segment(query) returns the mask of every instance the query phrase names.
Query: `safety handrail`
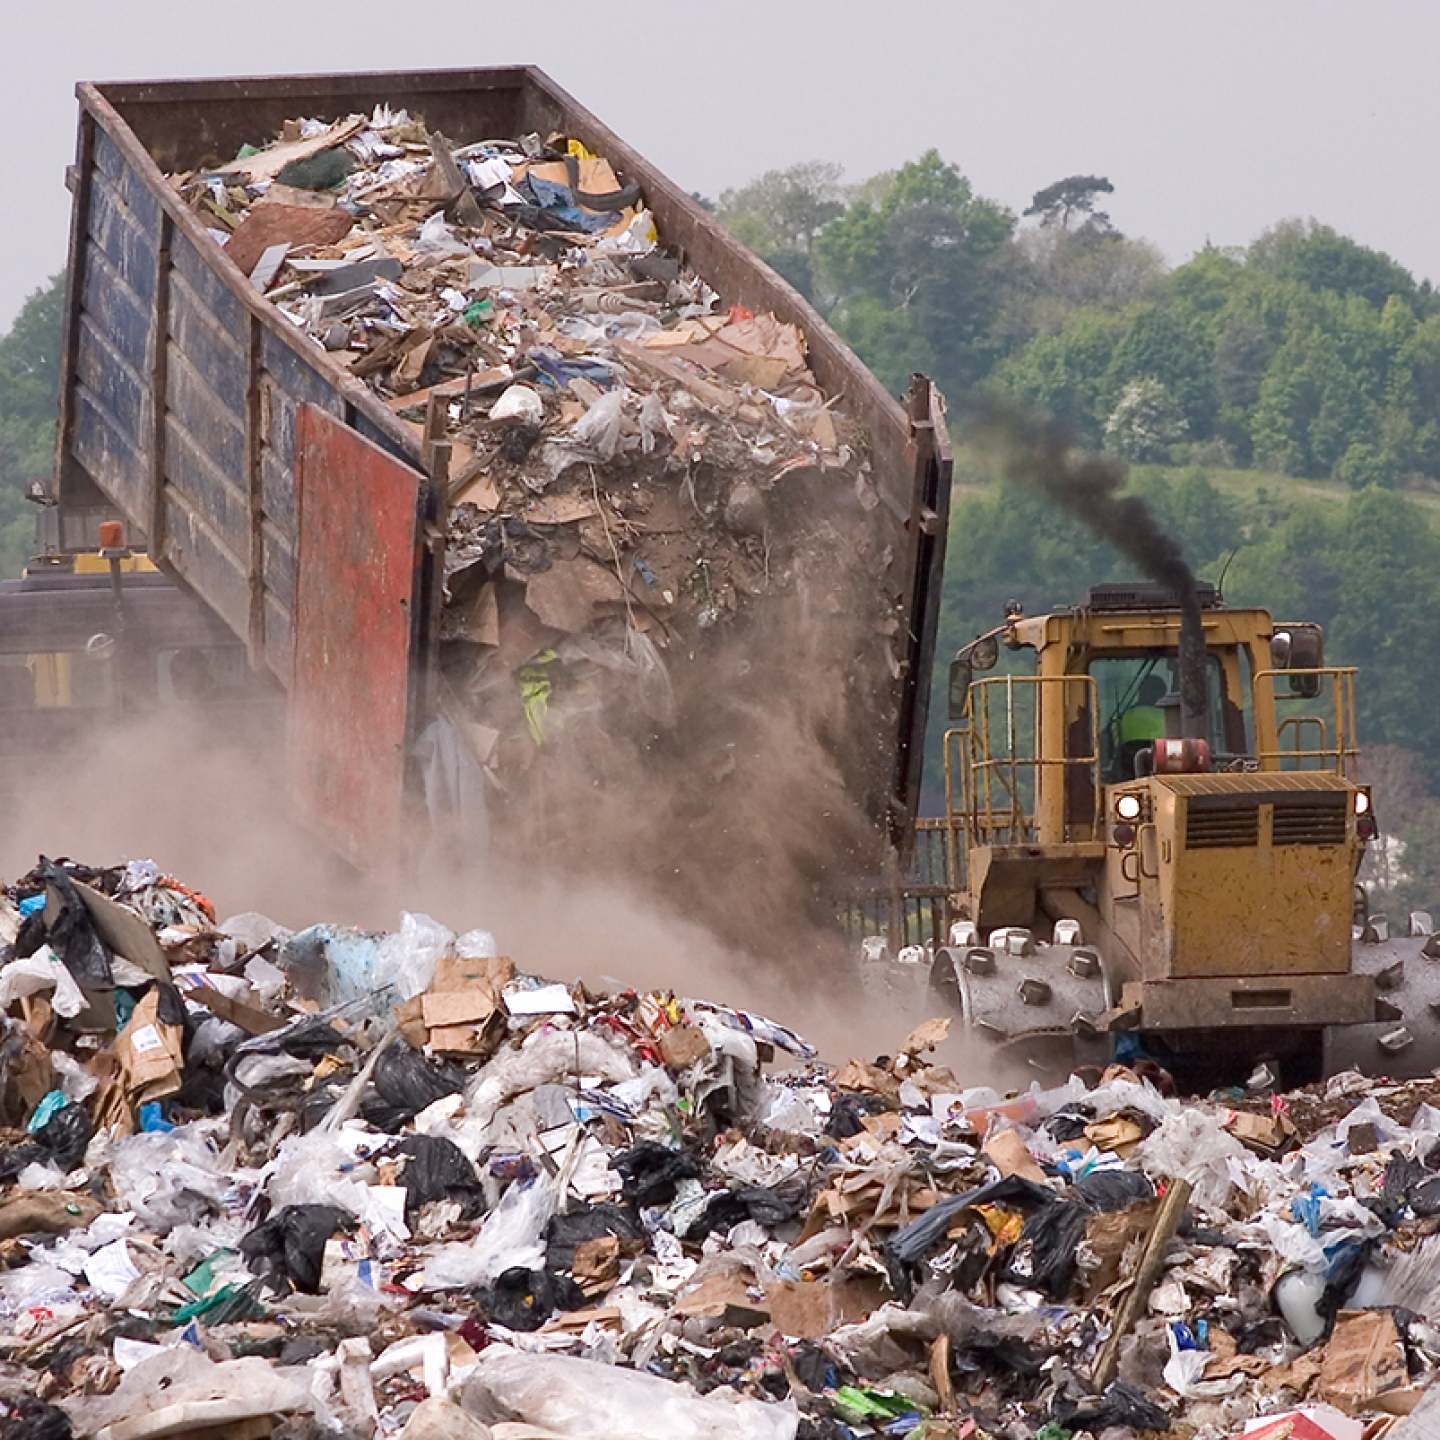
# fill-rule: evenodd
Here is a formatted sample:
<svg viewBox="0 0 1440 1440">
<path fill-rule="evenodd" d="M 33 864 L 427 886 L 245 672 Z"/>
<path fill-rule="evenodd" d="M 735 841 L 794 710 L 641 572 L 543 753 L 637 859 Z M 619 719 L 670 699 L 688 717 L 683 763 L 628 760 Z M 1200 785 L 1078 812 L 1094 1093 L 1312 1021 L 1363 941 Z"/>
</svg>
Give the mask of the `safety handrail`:
<svg viewBox="0 0 1440 1440">
<path fill-rule="evenodd" d="M 1264 669 L 1256 672 L 1253 683 L 1258 698 L 1263 681 L 1302 676 L 1314 676 L 1330 680 L 1329 690 L 1335 726 L 1334 744 L 1330 744 L 1323 717 L 1314 715 L 1288 716 L 1276 726 L 1277 749 L 1257 749 L 1256 757 L 1262 770 L 1281 769 L 1286 762 L 1319 760 L 1343 778 L 1354 778 L 1359 756 L 1355 693 L 1356 667 L 1298 667 L 1290 669 Z M 1305 722 L 1315 722 L 1321 725 L 1321 742 L 1318 748 L 1278 748 L 1278 742 L 1285 730 L 1293 724 L 1298 738 L 1301 727 Z M 1321 698 L 1274 694 L 1273 685 L 1271 691 L 1274 703 Z"/>
<path fill-rule="evenodd" d="M 958 831 L 963 828 L 970 844 L 990 843 L 1002 835 L 1014 843 L 1034 837 L 1041 777 L 1049 771 L 1089 770 L 1092 807 L 1089 823 L 1092 835 L 1101 822 L 1103 801 L 1099 777 L 1100 740 L 1098 695 L 1095 680 L 1087 675 L 1005 675 L 972 681 L 967 697 L 964 727 L 946 732 L 944 749 L 947 814 L 955 873 L 959 874 Z M 1040 719 L 1045 687 L 1060 687 L 1062 715 L 1070 715 L 1069 688 L 1079 686 L 1084 692 L 1078 711 L 1089 716 L 1089 753 L 1078 755 L 1065 754 L 1066 725 L 1063 721 L 1061 743 L 1046 754 Z M 1022 754 L 1020 734 L 1028 718 L 1032 742 Z M 1003 687 L 1003 709 L 1000 717 L 989 698 Z M 1023 793 L 1026 781 L 1034 780 L 1034 792 L 1028 804 Z M 958 760 L 962 795 L 957 805 L 955 781 Z"/>
</svg>

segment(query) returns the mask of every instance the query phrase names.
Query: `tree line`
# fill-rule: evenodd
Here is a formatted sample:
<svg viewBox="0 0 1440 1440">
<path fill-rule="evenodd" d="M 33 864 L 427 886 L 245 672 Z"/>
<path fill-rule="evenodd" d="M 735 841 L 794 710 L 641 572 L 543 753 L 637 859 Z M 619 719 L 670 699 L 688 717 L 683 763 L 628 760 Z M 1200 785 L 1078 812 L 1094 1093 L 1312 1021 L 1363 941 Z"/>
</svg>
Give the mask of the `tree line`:
<svg viewBox="0 0 1440 1440">
<path fill-rule="evenodd" d="M 1038 191 L 1023 216 L 976 193 L 964 174 L 933 150 L 896 170 L 847 188 L 837 166 L 813 162 L 775 171 L 719 197 L 717 215 L 819 307 L 887 385 L 898 392 L 910 370 L 924 370 L 953 398 L 984 387 L 1036 406 L 1070 425 L 1080 443 L 1138 461 L 1262 468 L 1296 476 L 1394 488 L 1440 479 L 1440 297 L 1395 260 L 1313 221 L 1284 220 L 1245 248 L 1206 246 L 1186 263 L 1169 270 L 1153 244 L 1122 234 L 1099 204 L 1114 190 L 1106 176 L 1069 176 Z"/>
<path fill-rule="evenodd" d="M 32 548 L 36 511 L 24 498 L 28 483 L 48 477 L 53 467 L 53 449 L 58 393 L 63 276 L 57 276 L 30 296 L 9 330 L 0 339 L 0 578 L 17 576 Z"/>
</svg>

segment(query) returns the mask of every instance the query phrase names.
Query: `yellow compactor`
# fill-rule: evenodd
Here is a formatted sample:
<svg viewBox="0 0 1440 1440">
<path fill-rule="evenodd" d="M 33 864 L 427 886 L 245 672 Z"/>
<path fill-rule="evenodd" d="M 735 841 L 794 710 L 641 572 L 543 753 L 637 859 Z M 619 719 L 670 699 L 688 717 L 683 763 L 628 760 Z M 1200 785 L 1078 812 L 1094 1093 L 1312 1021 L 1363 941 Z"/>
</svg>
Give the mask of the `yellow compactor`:
<svg viewBox="0 0 1440 1440">
<path fill-rule="evenodd" d="M 1222 1067 L 1270 1059 L 1298 1078 L 1355 1066 L 1373 1073 L 1420 1073 L 1440 1062 L 1434 1037 L 1440 1012 L 1440 943 L 1426 914 L 1412 913 L 1399 935 L 1369 909 L 1357 876 L 1366 847 L 1378 834 L 1369 789 L 1356 781 L 1355 670 L 1324 664 L 1322 631 L 1312 624 L 1277 624 L 1263 609 L 1230 607 L 1203 584 L 1181 600 L 1153 584 L 1097 586 L 1084 605 L 1033 618 L 1011 605 L 1003 624 L 960 650 L 950 670 L 950 728 L 945 736 L 945 832 L 950 944 L 935 955 L 931 982 L 958 1005 L 968 1028 L 1035 1062 L 1108 1058 L 1132 1036 L 1165 1064 Z M 1033 658 L 1027 673 L 994 673 L 1005 651 Z"/>
</svg>

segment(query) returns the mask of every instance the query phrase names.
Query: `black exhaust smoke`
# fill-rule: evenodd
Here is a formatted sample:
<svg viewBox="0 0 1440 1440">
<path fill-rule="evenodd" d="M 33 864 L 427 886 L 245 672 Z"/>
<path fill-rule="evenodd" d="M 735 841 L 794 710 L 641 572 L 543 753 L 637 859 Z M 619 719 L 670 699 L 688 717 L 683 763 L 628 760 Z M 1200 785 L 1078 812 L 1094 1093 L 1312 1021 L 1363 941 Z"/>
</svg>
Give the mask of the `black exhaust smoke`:
<svg viewBox="0 0 1440 1440">
<path fill-rule="evenodd" d="M 997 452 L 1007 478 L 1037 490 L 1142 569 L 1145 576 L 1165 586 L 1177 599 L 1181 612 L 1179 659 L 1182 738 L 1207 738 L 1205 648 L 1201 610 L 1196 581 L 1178 542 L 1163 530 L 1145 501 L 1137 495 L 1122 493 L 1128 471 L 1123 464 L 1077 451 L 1073 436 L 1064 425 L 988 400 L 969 418 L 970 434 Z"/>
</svg>

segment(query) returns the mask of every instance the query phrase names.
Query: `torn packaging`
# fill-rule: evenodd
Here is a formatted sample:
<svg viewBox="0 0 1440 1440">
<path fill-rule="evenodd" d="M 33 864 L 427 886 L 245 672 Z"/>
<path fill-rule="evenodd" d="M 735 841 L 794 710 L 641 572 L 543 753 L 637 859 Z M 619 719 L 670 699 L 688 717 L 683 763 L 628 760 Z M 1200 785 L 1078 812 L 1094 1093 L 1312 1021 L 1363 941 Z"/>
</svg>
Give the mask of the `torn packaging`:
<svg viewBox="0 0 1440 1440">
<path fill-rule="evenodd" d="M 115 1042 L 115 1051 L 129 1100 L 135 1107 L 174 1094 L 181 1088 L 183 1073 L 183 1023 L 167 1023 L 161 1019 L 162 991 L 155 987 L 138 1002 L 128 1023 Z"/>
<path fill-rule="evenodd" d="M 1317 1389 L 1319 1397 L 1352 1414 L 1368 1409 L 1381 1394 L 1404 1387 L 1409 1379 L 1405 1354 L 1393 1316 L 1386 1311 L 1343 1311 L 1337 1316 L 1333 1332 L 1326 1346 Z"/>
</svg>

